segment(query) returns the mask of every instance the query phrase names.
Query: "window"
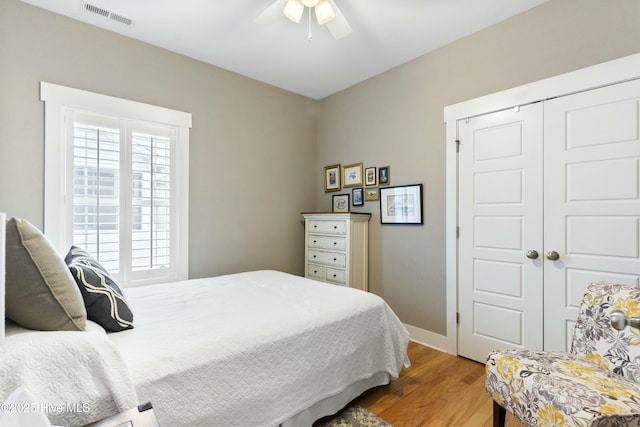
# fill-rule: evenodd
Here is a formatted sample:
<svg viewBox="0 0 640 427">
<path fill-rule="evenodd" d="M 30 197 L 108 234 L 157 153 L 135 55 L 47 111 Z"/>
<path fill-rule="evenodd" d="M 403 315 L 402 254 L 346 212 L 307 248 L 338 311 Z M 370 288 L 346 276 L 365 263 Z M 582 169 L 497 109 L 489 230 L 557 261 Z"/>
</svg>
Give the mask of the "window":
<svg viewBox="0 0 640 427">
<path fill-rule="evenodd" d="M 41 89 L 46 108 L 45 134 L 45 234 L 63 255 L 73 245 L 81 246 L 97 258 L 114 277 L 126 287 L 155 282 L 187 279 L 188 260 L 188 133 L 192 122 L 189 114 L 41 82 Z"/>
</svg>

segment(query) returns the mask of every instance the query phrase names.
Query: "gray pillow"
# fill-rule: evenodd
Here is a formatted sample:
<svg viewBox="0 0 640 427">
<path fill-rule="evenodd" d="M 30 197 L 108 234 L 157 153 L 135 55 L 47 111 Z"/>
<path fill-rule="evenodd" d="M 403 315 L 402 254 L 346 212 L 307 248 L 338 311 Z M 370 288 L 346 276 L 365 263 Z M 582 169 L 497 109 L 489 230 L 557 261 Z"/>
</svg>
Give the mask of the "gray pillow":
<svg viewBox="0 0 640 427">
<path fill-rule="evenodd" d="M 70 270 L 81 292 L 87 312 L 87 318 L 101 325 L 105 330 L 115 332 L 133 328 L 133 314 L 126 300 L 122 291 L 100 262 L 83 249 L 73 245 L 65 258 L 65 262 Z"/>
<path fill-rule="evenodd" d="M 6 317 L 26 328 L 40 330 L 84 330 L 87 318 L 86 311 L 81 294 L 65 262 L 42 233 L 28 221 L 12 218 L 6 223 Z"/>
</svg>

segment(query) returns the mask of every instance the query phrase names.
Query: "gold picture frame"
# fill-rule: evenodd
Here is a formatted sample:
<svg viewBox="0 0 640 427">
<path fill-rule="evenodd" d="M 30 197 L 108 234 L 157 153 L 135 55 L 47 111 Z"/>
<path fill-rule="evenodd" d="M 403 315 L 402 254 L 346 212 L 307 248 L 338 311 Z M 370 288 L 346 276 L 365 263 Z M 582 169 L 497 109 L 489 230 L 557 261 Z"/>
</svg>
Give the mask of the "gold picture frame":
<svg viewBox="0 0 640 427">
<path fill-rule="evenodd" d="M 341 165 L 339 164 L 324 167 L 324 191 L 327 192 L 339 191 L 342 189 L 341 184 Z"/>
<path fill-rule="evenodd" d="M 363 162 L 352 164 L 342 167 L 342 184 L 343 188 L 356 187 L 363 185 Z"/>
<path fill-rule="evenodd" d="M 365 187 L 364 194 L 364 200 L 367 201 L 378 201 L 379 199 L 379 188 L 377 187 Z"/>
</svg>

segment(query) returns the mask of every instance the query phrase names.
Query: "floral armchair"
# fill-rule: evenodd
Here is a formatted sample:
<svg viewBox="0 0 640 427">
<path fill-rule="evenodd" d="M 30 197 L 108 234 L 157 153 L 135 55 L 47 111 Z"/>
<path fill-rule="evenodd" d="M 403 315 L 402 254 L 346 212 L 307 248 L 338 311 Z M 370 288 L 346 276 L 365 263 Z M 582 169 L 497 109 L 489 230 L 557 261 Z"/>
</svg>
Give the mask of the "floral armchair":
<svg viewBox="0 0 640 427">
<path fill-rule="evenodd" d="M 486 390 L 494 401 L 494 427 L 504 426 L 506 410 L 528 427 L 537 426 L 592 426 L 596 427 L 613 426 L 640 426 L 640 330 L 625 325 L 626 318 L 640 316 L 640 289 L 608 282 L 595 282 L 589 286 L 580 307 L 570 353 L 508 350 L 491 352 L 488 356 L 486 366 Z M 634 327 L 638 319 L 632 319 Z M 621 329 L 616 331 L 612 324 Z"/>
</svg>

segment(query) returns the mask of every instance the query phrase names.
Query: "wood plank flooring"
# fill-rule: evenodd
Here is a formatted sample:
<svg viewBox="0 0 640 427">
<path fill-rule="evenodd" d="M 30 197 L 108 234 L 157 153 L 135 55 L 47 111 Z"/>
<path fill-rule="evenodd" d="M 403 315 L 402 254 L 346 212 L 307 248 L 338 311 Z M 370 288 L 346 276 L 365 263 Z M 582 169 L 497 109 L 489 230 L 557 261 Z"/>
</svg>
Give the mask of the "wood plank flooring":
<svg viewBox="0 0 640 427">
<path fill-rule="evenodd" d="M 453 356 L 410 341 L 408 352 L 412 364 L 410 368 L 403 369 L 399 379 L 386 386 L 376 388 L 366 392 L 350 404 L 364 406 L 395 427 L 449 426 L 464 427 L 493 427 L 493 402 L 487 394 L 484 387 L 485 377 L 485 365 L 460 357 Z M 523 427 L 507 412 L 506 427 Z"/>
</svg>

